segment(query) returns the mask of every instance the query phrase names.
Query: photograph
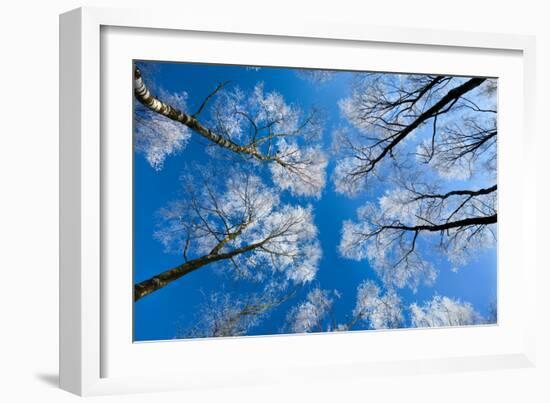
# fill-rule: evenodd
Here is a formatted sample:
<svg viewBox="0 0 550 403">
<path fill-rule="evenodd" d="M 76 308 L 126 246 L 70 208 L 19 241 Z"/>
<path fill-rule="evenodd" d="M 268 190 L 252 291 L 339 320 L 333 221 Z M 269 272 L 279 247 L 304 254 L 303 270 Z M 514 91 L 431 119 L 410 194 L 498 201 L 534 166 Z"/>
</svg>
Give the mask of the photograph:
<svg viewBox="0 0 550 403">
<path fill-rule="evenodd" d="M 186 339 L 408 329 L 497 325 L 497 160 L 498 78 L 457 76 L 425 71 L 417 72 L 359 71 L 270 66 L 210 64 L 184 61 L 133 60 L 127 71 L 133 85 L 133 131 L 132 226 L 133 246 L 133 342 L 147 342 Z"/>
</svg>

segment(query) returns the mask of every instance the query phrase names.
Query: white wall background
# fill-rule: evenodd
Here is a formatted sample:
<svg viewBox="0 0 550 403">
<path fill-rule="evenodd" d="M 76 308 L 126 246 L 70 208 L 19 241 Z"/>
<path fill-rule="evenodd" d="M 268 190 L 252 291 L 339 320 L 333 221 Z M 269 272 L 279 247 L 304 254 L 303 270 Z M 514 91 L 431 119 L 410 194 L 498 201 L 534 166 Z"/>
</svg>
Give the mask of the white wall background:
<svg viewBox="0 0 550 403">
<path fill-rule="evenodd" d="M 281 19 L 309 14 L 320 19 L 379 25 L 458 29 L 478 31 L 532 34 L 537 36 L 538 106 L 539 186 L 538 190 L 539 250 L 544 251 L 550 238 L 543 229 L 549 224 L 547 209 L 550 193 L 546 186 L 550 174 L 548 129 L 544 123 L 549 105 L 550 35 L 546 2 L 526 0 L 513 2 L 469 0 L 416 0 L 367 1 L 349 0 L 299 2 L 295 0 L 258 1 L 232 0 L 228 1 L 206 0 L 189 2 L 162 0 L 79 1 L 63 0 L 54 1 L 21 0 L 3 3 L 0 15 L 0 42 L 2 59 L 0 68 L 0 400 L 7 402 L 31 401 L 48 402 L 72 402 L 78 398 L 57 389 L 58 278 L 58 14 L 81 5 L 128 7 L 185 7 L 180 18 L 195 18 L 195 11 L 204 10 L 200 15 L 219 14 L 234 18 L 253 18 L 254 12 L 262 18 Z M 246 402 L 343 401 L 350 399 L 361 401 L 444 401 L 448 403 L 462 401 L 550 401 L 549 299 L 546 292 L 550 267 L 540 259 L 539 298 L 538 366 L 533 369 L 400 377 L 396 378 L 379 377 L 334 384 L 309 384 L 299 388 L 267 387 L 93 398 L 98 401 L 135 402 L 194 402 L 201 401 Z"/>
</svg>

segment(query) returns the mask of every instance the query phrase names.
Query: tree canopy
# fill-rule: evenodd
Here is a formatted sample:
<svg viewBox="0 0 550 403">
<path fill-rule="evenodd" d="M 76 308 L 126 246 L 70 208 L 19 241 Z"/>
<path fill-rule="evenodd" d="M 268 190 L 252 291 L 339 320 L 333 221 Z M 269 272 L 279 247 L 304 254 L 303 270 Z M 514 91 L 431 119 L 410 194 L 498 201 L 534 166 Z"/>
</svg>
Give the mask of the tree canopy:
<svg viewBox="0 0 550 403">
<path fill-rule="evenodd" d="M 497 318 L 493 280 L 482 283 L 484 307 L 468 301 L 472 294 L 452 278 L 469 278 L 480 257 L 489 252 L 493 268 L 497 236 L 497 79 L 424 74 L 410 74 L 202 65 L 174 65 L 137 62 L 134 68 L 134 149 L 137 156 L 134 183 L 140 190 L 135 194 L 134 221 L 147 234 L 138 233 L 134 246 L 144 250 L 137 255 L 134 291 L 138 320 L 153 310 L 141 306 L 161 306 L 175 312 L 181 303 L 184 327 L 174 332 L 174 337 L 223 337 L 270 333 L 292 333 L 473 325 L 495 323 Z M 447 295 L 440 294 L 440 288 L 452 291 Z"/>
</svg>

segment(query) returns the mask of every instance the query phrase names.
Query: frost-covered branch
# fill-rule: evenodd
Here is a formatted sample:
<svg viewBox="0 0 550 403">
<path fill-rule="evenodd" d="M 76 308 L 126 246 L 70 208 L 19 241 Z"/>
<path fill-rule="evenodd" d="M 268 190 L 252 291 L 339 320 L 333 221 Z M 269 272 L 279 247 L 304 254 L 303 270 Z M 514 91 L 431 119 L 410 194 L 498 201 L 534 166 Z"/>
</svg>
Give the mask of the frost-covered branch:
<svg viewBox="0 0 550 403">
<path fill-rule="evenodd" d="M 387 284 L 399 287 L 408 286 L 414 290 L 421 282 L 432 284 L 437 276 L 437 272 L 430 260 L 420 250 L 419 243 L 439 251 L 454 265 L 464 264 L 481 250 L 494 246 L 496 240 L 495 225 L 497 221 L 496 200 L 497 190 L 496 186 L 472 190 L 455 190 L 440 192 L 435 186 L 422 183 L 404 183 L 380 197 L 378 204 L 368 203 L 358 210 L 357 221 L 348 220 L 344 222 L 339 250 L 344 257 L 356 260 L 368 259 L 372 266 Z"/>
<path fill-rule="evenodd" d="M 186 329 L 181 336 L 188 338 L 223 337 L 242 336 L 247 334 L 253 328 L 258 325 L 269 315 L 271 311 L 290 299 L 295 295 L 295 290 L 283 294 L 275 287 L 268 285 L 263 292 L 243 295 L 236 295 L 225 292 L 217 292 L 210 295 L 198 311 L 196 322 L 190 329 Z"/>
<path fill-rule="evenodd" d="M 440 327 L 473 325 L 487 323 L 487 322 L 474 308 L 470 303 L 436 295 L 432 300 L 422 305 L 413 304 L 410 306 L 411 316 L 411 327 Z"/>
<path fill-rule="evenodd" d="M 337 290 L 329 291 L 316 287 L 307 294 L 306 299 L 295 306 L 288 312 L 286 329 L 293 333 L 316 332 L 347 331 L 359 329 L 392 329 L 408 327 L 428 327 L 461 326 L 496 323 L 496 307 L 491 308 L 488 316 L 484 317 L 474 309 L 473 304 L 444 296 L 435 295 L 432 299 L 422 304 L 413 303 L 405 307 L 395 288 L 380 287 L 372 280 L 364 280 L 357 288 L 355 307 L 346 321 L 340 323 L 334 316 L 333 306 L 336 298 L 342 298 L 341 294 Z"/>
<path fill-rule="evenodd" d="M 322 132 L 322 123 L 316 110 L 305 116 L 297 106 L 287 104 L 278 92 L 265 93 L 263 84 L 257 84 L 251 94 L 246 94 L 238 88 L 227 90 L 224 85 L 218 86 L 202 103 L 195 114 L 191 115 L 153 94 L 142 79 L 139 69 L 135 67 L 134 94 L 138 102 L 154 113 L 174 124 L 198 134 L 208 140 L 209 144 L 232 153 L 242 158 L 270 164 L 274 182 L 283 189 L 287 189 L 294 194 L 319 197 L 325 184 L 325 173 L 327 159 L 320 146 L 313 143 L 319 139 Z M 150 130 L 148 138 L 153 138 L 155 123 L 151 119 L 148 123 Z M 209 118 L 199 120 L 198 115 L 209 110 Z M 179 150 L 183 147 L 183 140 L 179 140 Z M 190 135 L 186 132 L 185 141 Z M 173 153 L 166 151 L 165 156 Z"/>
<path fill-rule="evenodd" d="M 335 72 L 330 70 L 310 69 L 297 69 L 296 72 L 297 76 L 314 84 L 323 84 L 331 80 L 334 76 Z"/>
<path fill-rule="evenodd" d="M 350 330 L 358 323 L 363 323 L 367 325 L 372 329 L 382 329 L 399 328 L 405 325 L 401 300 L 397 293 L 392 289 L 388 289 L 384 295 L 381 289 L 371 280 L 365 280 L 357 287 L 357 299 L 355 307 L 352 314 L 352 319 L 346 323 L 338 326 L 338 330 Z"/>
<path fill-rule="evenodd" d="M 338 192 L 353 195 L 366 188 L 368 178 L 381 176 L 381 166 L 387 161 L 399 166 L 406 162 L 411 153 L 410 144 L 413 140 L 419 143 L 417 148 L 418 160 L 431 165 L 443 175 L 449 176 L 459 174 L 463 176 L 471 175 L 473 164 L 481 160 L 489 166 L 494 163 L 494 148 L 496 140 L 495 98 L 493 92 L 486 90 L 494 81 L 483 78 L 462 79 L 449 76 L 383 74 L 362 75 L 357 80 L 350 96 L 340 101 L 340 109 L 352 127 L 336 130 L 334 141 L 339 157 L 333 178 Z"/>
<path fill-rule="evenodd" d="M 283 273 L 287 281 L 297 284 L 305 283 L 314 279 L 322 252 L 317 237 L 317 229 L 313 222 L 312 208 L 282 204 L 276 191 L 262 183 L 260 178 L 243 170 L 234 170 L 227 173 L 225 180 L 212 170 L 203 167 L 182 178 L 184 198 L 171 203 L 159 211 L 160 225 L 155 237 L 165 246 L 167 251 L 183 255 L 183 263 L 135 285 L 135 300 L 139 299 L 202 267 L 221 263 L 232 275 L 257 280 L 264 278 L 267 273 Z"/>
<path fill-rule="evenodd" d="M 293 333 L 305 333 L 312 332 L 331 331 L 330 325 L 325 325 L 325 322 L 331 311 L 334 300 L 330 297 L 331 292 L 316 287 L 307 294 L 306 300 L 291 309 L 287 316 L 287 328 Z"/>
<path fill-rule="evenodd" d="M 467 179 L 471 177 L 478 171 L 486 171 L 493 175 L 496 171 L 496 151 L 497 135 L 496 116 L 480 116 L 486 113 L 478 113 L 474 116 L 468 113 L 464 119 L 456 119 L 448 123 L 439 132 L 437 141 L 430 139 L 424 140 L 417 148 L 417 157 L 419 161 L 433 167 L 442 177 L 454 179 Z"/>
</svg>

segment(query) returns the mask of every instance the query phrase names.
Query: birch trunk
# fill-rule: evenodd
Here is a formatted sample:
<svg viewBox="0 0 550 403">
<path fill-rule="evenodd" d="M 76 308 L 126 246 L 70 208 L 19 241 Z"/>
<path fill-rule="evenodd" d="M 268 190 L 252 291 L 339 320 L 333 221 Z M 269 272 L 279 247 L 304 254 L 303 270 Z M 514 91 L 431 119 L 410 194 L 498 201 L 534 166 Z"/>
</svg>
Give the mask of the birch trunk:
<svg viewBox="0 0 550 403">
<path fill-rule="evenodd" d="M 273 159 L 260 153 L 255 149 L 251 147 L 244 147 L 214 132 L 207 128 L 194 117 L 179 110 L 153 96 L 143 81 L 139 69 L 135 67 L 134 72 L 134 93 L 137 100 L 143 105 L 149 109 L 166 117 L 174 121 L 184 124 L 195 132 L 212 142 L 220 146 L 240 154 L 246 154 L 263 161 L 273 160 Z"/>
</svg>

